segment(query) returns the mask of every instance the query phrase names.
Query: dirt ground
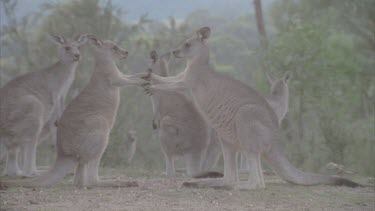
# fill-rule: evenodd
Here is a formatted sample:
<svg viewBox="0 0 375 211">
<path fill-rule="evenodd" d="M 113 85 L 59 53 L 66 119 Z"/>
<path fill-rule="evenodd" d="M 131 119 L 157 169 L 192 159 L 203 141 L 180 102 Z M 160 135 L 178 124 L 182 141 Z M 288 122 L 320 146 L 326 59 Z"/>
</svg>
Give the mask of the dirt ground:
<svg viewBox="0 0 375 211">
<path fill-rule="evenodd" d="M 181 177 L 174 179 L 169 179 L 162 176 L 147 175 L 132 177 L 124 177 L 122 173 L 106 172 L 112 177 L 117 175 L 121 179 L 138 181 L 140 187 L 122 188 L 104 188 L 80 189 L 72 186 L 71 176 L 55 187 L 41 189 L 11 188 L 0 191 L 0 210 L 67 210 L 71 211 L 80 210 L 159 210 L 238 210 L 375 210 L 375 189 L 370 187 L 362 188 L 355 188 L 324 186 L 307 187 L 292 185 L 284 182 L 275 176 L 266 176 L 266 190 L 246 191 L 206 189 L 194 189 L 181 187 L 182 182 L 190 179 Z"/>
</svg>

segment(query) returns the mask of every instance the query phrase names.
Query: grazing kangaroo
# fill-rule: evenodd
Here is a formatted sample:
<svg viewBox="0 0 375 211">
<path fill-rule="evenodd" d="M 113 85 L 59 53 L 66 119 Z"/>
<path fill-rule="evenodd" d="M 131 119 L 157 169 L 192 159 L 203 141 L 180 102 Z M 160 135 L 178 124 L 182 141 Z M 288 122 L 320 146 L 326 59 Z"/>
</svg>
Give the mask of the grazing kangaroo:
<svg viewBox="0 0 375 211">
<path fill-rule="evenodd" d="M 136 151 L 137 139 L 136 135 L 136 131 L 134 130 L 129 130 L 126 134 L 127 138 L 125 139 L 127 139 L 125 143 L 125 147 L 127 151 L 127 162 L 130 166 L 131 161 L 132 161 Z"/>
<path fill-rule="evenodd" d="M 119 187 L 136 186 L 136 182 L 130 182 L 111 180 L 99 180 L 98 173 L 99 163 L 108 143 L 110 132 L 114 124 L 120 98 L 120 86 L 137 85 L 144 82 L 138 79 L 139 83 L 130 76 L 123 75 L 118 69 L 115 63 L 114 59 L 125 59 L 129 53 L 110 40 L 102 41 L 89 35 L 90 43 L 95 48 L 95 59 L 96 63 L 94 72 L 88 84 L 78 96 L 68 105 L 58 123 L 57 134 L 57 157 L 54 166 L 46 173 L 33 179 L 20 181 L 21 180 L 5 181 L 0 182 L 4 186 L 42 187 L 54 185 L 56 183 L 75 168 L 74 185 L 81 187 L 107 186 L 114 187 Z"/>
<path fill-rule="evenodd" d="M 192 100 L 185 97 L 184 93 L 177 93 L 166 91 L 156 91 L 152 97 L 152 102 L 154 114 L 153 122 L 154 128 L 159 128 L 158 133 L 162 148 L 163 153 L 165 157 L 166 169 L 167 176 L 175 176 L 174 159 L 175 161 L 176 156 L 183 156 L 186 165 L 187 175 L 189 176 L 193 176 L 201 172 L 201 164 L 206 152 L 208 144 L 208 127 L 206 122 Z M 162 77 L 168 77 L 168 66 L 170 53 L 165 54 L 158 58 L 157 52 L 153 51 L 150 54 L 152 62 L 148 70 Z"/>
<path fill-rule="evenodd" d="M 7 159 L 4 174 L 11 176 L 37 176 L 36 159 L 36 150 L 38 142 L 46 138 L 55 127 L 54 122 L 61 116 L 66 95 L 75 77 L 76 68 L 80 59 L 80 53 L 79 49 L 87 40 L 87 35 L 80 35 L 76 40 L 68 41 L 62 36 L 51 35 L 52 40 L 58 45 L 59 61 L 46 69 L 29 73 L 18 77 L 14 79 L 0 89 L 0 143 L 5 145 L 7 149 Z M 23 157 L 22 172 L 18 165 L 18 149 L 22 149 Z"/>
<path fill-rule="evenodd" d="M 154 81 L 158 83 L 149 87 L 149 91 L 153 93 L 158 90 L 172 90 L 189 92 L 211 126 L 218 132 L 222 148 L 224 160 L 224 177 L 217 179 L 209 179 L 186 182 L 182 185 L 189 187 L 205 187 L 247 189 L 256 189 L 265 187 L 260 159 L 262 155 L 278 175 L 288 182 L 301 185 L 316 185 L 320 184 L 335 185 L 342 185 L 355 187 L 360 185 L 342 177 L 303 172 L 294 167 L 283 154 L 279 146 L 280 132 L 277 116 L 265 99 L 256 90 L 229 76 L 215 71 L 209 64 L 209 49 L 207 43 L 210 33 L 210 27 L 203 27 L 197 31 L 196 35 L 188 39 L 172 53 L 178 58 L 186 58 L 187 64 L 183 78 L 179 80 L 173 79 L 164 79 L 151 73 L 143 76 L 144 79 Z M 237 169 L 236 153 L 241 150 L 246 156 L 251 170 L 247 181 L 239 181 Z"/>
</svg>

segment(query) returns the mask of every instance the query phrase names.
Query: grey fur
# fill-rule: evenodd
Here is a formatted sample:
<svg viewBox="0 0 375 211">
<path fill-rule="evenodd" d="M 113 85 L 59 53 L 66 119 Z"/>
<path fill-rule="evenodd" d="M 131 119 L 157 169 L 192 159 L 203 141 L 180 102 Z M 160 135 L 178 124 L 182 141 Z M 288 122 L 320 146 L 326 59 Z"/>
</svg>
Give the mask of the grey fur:
<svg viewBox="0 0 375 211">
<path fill-rule="evenodd" d="M 206 41 L 210 34 L 210 30 L 207 26 L 197 30 L 197 35 L 188 39 L 178 48 L 173 52 L 175 57 L 187 59 L 187 64 L 183 78 L 179 80 L 171 79 L 164 79 L 151 74 L 147 77 L 160 84 L 150 86 L 151 93 L 157 90 L 184 90 L 189 92 L 211 126 L 217 131 L 220 138 L 224 160 L 224 177 L 219 179 L 211 179 L 185 182 L 183 186 L 192 187 L 206 187 L 248 189 L 256 189 L 265 187 L 260 159 L 262 155 L 277 174 L 287 181 L 295 184 L 308 185 L 328 184 L 333 185 L 344 185 L 354 187 L 360 185 L 349 180 L 336 176 L 324 175 L 302 172 L 289 163 L 279 147 L 280 131 L 277 116 L 270 105 L 256 90 L 229 76 L 215 71 L 209 64 L 209 50 Z M 251 170 L 247 181 L 239 181 L 237 169 L 237 162 L 236 155 L 240 150 L 245 154 Z"/>
<path fill-rule="evenodd" d="M 35 161 L 37 144 L 46 138 L 55 128 L 54 124 L 60 117 L 64 108 L 64 102 L 68 91 L 75 77 L 75 73 L 80 57 L 79 47 L 85 43 L 87 39 L 87 35 L 82 35 L 75 41 L 68 41 L 61 36 L 54 35 L 50 38 L 59 46 L 59 61 L 46 69 L 29 73 L 18 77 L 14 79 L 0 89 L 0 143 L 5 145 L 7 149 L 7 158 L 5 171 L 5 175 L 14 176 L 33 176 L 37 175 L 36 163 Z M 18 152 L 21 148 L 23 154 L 22 171 L 18 167 Z"/>
<path fill-rule="evenodd" d="M 178 156 L 182 156 L 185 162 L 188 176 L 193 176 L 199 173 L 202 169 L 202 161 L 205 157 L 206 149 L 207 151 L 209 137 L 207 124 L 192 99 L 187 98 L 184 93 L 179 92 L 159 91 L 161 92 L 156 91 L 152 97 L 152 102 L 154 114 L 153 122 L 158 129 L 158 135 L 160 140 L 163 153 L 165 157 L 166 167 L 166 172 L 167 176 L 174 176 L 176 172 L 174 165 L 175 158 Z M 168 65 L 170 53 L 165 54 L 158 58 L 157 53 L 153 51 L 150 55 L 152 61 L 149 70 L 162 77 L 168 77 Z"/>
<path fill-rule="evenodd" d="M 96 52 L 95 56 L 96 64 L 94 72 L 88 84 L 83 90 L 67 107 L 58 123 L 57 136 L 57 159 L 51 170 L 44 174 L 31 180 L 17 181 L 18 180 L 0 182 L 0 184 L 7 186 L 42 187 L 54 185 L 66 175 L 75 169 L 74 185 L 81 187 L 106 186 L 121 187 L 136 186 L 136 182 L 130 182 L 111 180 L 99 180 L 98 173 L 99 163 L 108 143 L 110 132 L 114 124 L 120 99 L 120 86 L 139 85 L 141 81 L 132 80 L 132 76 L 123 75 L 118 69 L 114 61 L 115 58 L 123 59 L 127 57 L 127 52 L 119 47 L 112 41 L 102 41 L 90 35 L 91 44 L 95 47 Z"/>
</svg>

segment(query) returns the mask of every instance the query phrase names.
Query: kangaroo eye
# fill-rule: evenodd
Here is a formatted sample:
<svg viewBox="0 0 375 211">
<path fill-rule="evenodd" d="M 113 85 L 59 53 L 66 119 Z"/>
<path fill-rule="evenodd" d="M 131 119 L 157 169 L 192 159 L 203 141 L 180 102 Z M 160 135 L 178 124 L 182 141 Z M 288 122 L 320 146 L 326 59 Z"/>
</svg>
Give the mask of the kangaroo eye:
<svg viewBox="0 0 375 211">
<path fill-rule="evenodd" d="M 65 48 L 66 51 L 70 51 L 71 49 L 71 47 L 67 46 Z"/>
<path fill-rule="evenodd" d="M 187 48 L 189 48 L 191 45 L 189 43 L 185 43 L 184 47 L 185 46 Z"/>
</svg>

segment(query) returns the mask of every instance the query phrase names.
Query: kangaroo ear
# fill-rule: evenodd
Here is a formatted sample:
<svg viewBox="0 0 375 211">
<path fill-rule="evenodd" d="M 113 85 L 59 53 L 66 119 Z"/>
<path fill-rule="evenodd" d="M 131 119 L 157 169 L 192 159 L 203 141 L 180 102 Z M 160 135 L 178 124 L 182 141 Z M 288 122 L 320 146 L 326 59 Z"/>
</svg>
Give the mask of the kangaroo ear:
<svg viewBox="0 0 375 211">
<path fill-rule="evenodd" d="M 208 39 L 210 36 L 211 31 L 209 27 L 204 27 L 202 28 L 197 31 L 197 35 L 199 39 L 203 41 L 204 40 Z"/>
<path fill-rule="evenodd" d="M 86 36 L 90 41 L 90 43 L 92 46 L 99 47 L 103 44 L 102 40 L 99 39 L 92 35 L 88 35 Z"/>
<path fill-rule="evenodd" d="M 55 43 L 59 45 L 62 45 L 66 43 L 66 39 L 62 36 L 57 35 L 49 34 L 50 39 Z"/>
<path fill-rule="evenodd" d="M 169 60 L 171 56 L 171 52 L 170 52 L 163 54 L 160 58 L 160 59 L 166 61 L 164 62 L 169 62 Z"/>
<path fill-rule="evenodd" d="M 289 71 L 285 72 L 285 73 L 283 77 L 284 82 L 288 83 L 291 77 L 292 77 L 292 73 Z"/>
<path fill-rule="evenodd" d="M 156 62 L 158 58 L 158 56 L 157 52 L 154 50 L 150 52 L 150 57 L 152 60 L 154 64 Z"/>
<path fill-rule="evenodd" d="M 271 85 L 272 85 L 274 81 L 273 77 L 267 72 L 265 74 L 268 82 L 270 86 Z"/>
<path fill-rule="evenodd" d="M 90 34 L 82 34 L 76 37 L 76 41 L 80 46 L 85 44 L 88 40 L 88 36 L 93 36 Z"/>
</svg>

